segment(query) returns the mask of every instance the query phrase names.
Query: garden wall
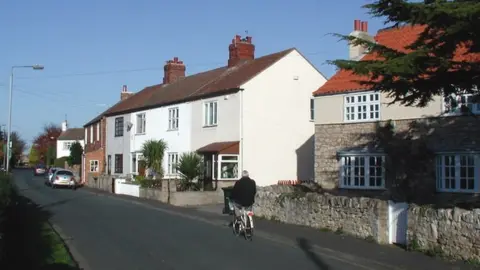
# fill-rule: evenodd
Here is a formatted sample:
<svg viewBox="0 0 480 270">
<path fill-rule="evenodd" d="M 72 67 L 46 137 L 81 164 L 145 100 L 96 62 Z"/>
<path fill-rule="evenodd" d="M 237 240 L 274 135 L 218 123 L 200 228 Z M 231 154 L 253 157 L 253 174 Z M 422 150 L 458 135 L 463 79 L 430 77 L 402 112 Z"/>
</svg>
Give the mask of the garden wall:
<svg viewBox="0 0 480 270">
<path fill-rule="evenodd" d="M 414 205 L 412 203 L 408 211 L 408 229 L 407 234 L 409 245 L 414 249 L 422 250 L 437 255 L 442 255 L 453 258 L 480 262 L 480 209 L 466 210 L 460 208 L 446 209 L 436 209 L 431 207 Z"/>
<path fill-rule="evenodd" d="M 294 187 L 290 186 L 268 186 L 268 187 L 258 187 L 254 208 L 255 214 L 262 217 L 287 223 L 312 227 L 316 228 L 342 232 L 362 238 L 371 239 L 380 243 L 388 243 L 388 202 L 382 200 L 360 197 L 356 197 L 352 198 L 343 196 L 336 196 L 326 193 L 322 194 L 318 193 L 305 193 L 301 194 L 294 192 Z"/>
</svg>

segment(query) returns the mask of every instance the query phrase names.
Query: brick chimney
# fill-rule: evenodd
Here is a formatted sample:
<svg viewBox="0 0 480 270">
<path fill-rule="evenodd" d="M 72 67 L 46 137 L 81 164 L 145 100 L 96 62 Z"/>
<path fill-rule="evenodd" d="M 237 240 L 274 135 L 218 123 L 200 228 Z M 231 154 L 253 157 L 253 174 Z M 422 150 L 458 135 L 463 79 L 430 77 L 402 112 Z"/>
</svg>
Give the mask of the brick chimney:
<svg viewBox="0 0 480 270">
<path fill-rule="evenodd" d="M 171 84 L 185 77 L 185 75 L 186 67 L 183 62 L 178 59 L 178 57 L 174 57 L 173 60 L 168 60 L 165 65 L 164 68 L 164 74 L 163 83 L 166 84 Z"/>
<path fill-rule="evenodd" d="M 240 35 L 236 35 L 232 42 L 229 46 L 229 54 L 228 67 L 231 67 L 245 61 L 254 59 L 254 55 L 255 47 L 252 43 L 252 37 L 248 36 L 242 39 Z"/>
<path fill-rule="evenodd" d="M 369 34 L 368 31 L 368 22 L 356 19 L 355 21 L 354 19 L 354 27 L 353 32 L 350 33 L 350 36 L 352 36 L 373 42 L 374 42 L 374 37 Z M 367 52 L 367 48 L 363 46 L 355 46 L 351 43 L 349 46 L 349 56 L 350 60 L 360 60 Z"/>
<path fill-rule="evenodd" d="M 128 90 L 127 85 L 123 85 L 121 93 L 121 99 L 122 101 L 132 96 L 133 95 L 135 94 L 131 92 L 128 92 Z"/>
</svg>

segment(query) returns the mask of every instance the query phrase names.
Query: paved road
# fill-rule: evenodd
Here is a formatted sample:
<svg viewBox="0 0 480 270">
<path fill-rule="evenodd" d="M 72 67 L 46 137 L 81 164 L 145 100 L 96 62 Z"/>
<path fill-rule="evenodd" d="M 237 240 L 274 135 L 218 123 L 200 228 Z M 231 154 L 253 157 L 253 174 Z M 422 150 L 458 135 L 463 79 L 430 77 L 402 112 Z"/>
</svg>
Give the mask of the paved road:
<svg viewBox="0 0 480 270">
<path fill-rule="evenodd" d="M 22 193 L 53 214 L 51 220 L 65 235 L 82 267 L 86 270 L 95 270 L 174 269 L 178 270 L 203 269 L 213 270 L 260 269 L 297 269 L 301 270 L 326 269 L 332 270 L 363 269 L 474 269 L 466 266 L 455 266 L 417 254 L 402 251 L 398 249 L 376 245 L 360 240 L 293 226 L 258 220 L 256 238 L 251 242 L 233 236 L 230 229 L 225 226 L 226 217 L 193 209 L 179 208 L 154 202 L 111 195 L 86 189 L 80 189 L 76 191 L 49 188 L 44 185 L 42 177 L 33 177 L 30 171 L 15 171 L 15 180 Z"/>
</svg>

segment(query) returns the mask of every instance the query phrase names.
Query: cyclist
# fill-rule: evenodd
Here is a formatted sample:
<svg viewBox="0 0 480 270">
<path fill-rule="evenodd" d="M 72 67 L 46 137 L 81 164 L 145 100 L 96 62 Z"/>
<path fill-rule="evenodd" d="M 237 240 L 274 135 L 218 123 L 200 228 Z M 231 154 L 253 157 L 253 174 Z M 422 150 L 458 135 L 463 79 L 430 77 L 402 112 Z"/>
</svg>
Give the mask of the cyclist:
<svg viewBox="0 0 480 270">
<path fill-rule="evenodd" d="M 231 195 L 231 199 L 234 207 L 234 221 L 238 217 L 240 213 L 240 209 L 243 207 L 248 209 L 252 207 L 254 203 L 254 199 L 256 194 L 256 184 L 254 180 L 250 178 L 247 170 L 242 171 L 242 178 L 237 181 L 234 185 Z"/>
</svg>

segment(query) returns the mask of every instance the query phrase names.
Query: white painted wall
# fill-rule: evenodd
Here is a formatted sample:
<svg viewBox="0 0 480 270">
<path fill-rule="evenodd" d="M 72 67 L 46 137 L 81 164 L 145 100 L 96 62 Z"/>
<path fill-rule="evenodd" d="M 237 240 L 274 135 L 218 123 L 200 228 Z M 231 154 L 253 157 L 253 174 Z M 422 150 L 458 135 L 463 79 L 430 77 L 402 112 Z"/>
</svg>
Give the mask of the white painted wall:
<svg viewBox="0 0 480 270">
<path fill-rule="evenodd" d="M 84 141 L 85 140 L 77 140 L 79 141 L 73 140 L 57 140 L 56 145 L 56 157 L 58 158 L 68 156 L 70 155 L 70 150 L 68 149 L 64 149 L 64 143 L 69 143 L 73 144 L 75 142 L 79 142 L 82 146 L 83 149 L 85 144 Z"/>
<path fill-rule="evenodd" d="M 106 146 L 105 160 L 108 161 L 108 155 L 111 155 L 111 173 L 116 174 L 114 169 L 115 161 L 115 154 L 123 154 L 123 171 L 122 175 L 128 174 L 130 166 L 129 164 L 130 159 L 129 154 L 130 144 L 129 133 L 134 131 L 133 127 L 130 131 L 127 131 L 127 125 L 131 120 L 130 118 L 131 114 L 122 114 L 124 115 L 111 116 L 106 118 Z M 115 137 L 115 118 L 124 116 L 124 131 L 123 136 L 119 137 Z M 105 170 L 108 171 L 108 168 Z"/>
<path fill-rule="evenodd" d="M 167 172 L 168 162 L 167 157 L 169 152 L 178 153 L 179 156 L 185 152 L 191 151 L 191 131 L 192 103 L 182 103 L 165 107 L 155 108 L 150 110 L 131 113 L 131 119 L 134 124 L 129 135 L 131 142 L 130 147 L 124 150 L 129 153 L 129 160 L 128 173 L 132 173 L 132 153 L 136 153 L 140 152 L 144 143 L 148 140 L 157 140 L 162 139 L 166 142 L 168 147 L 163 162 L 164 171 Z M 179 122 L 177 130 L 169 130 L 169 110 L 173 108 L 178 108 L 179 115 L 178 120 Z M 137 114 L 146 113 L 146 134 L 136 134 L 136 124 Z"/>
<path fill-rule="evenodd" d="M 240 96 L 239 92 L 234 94 L 195 101 L 192 102 L 192 117 L 191 142 L 192 150 L 194 151 L 204 146 L 214 142 L 233 141 L 238 141 L 240 137 L 239 133 L 240 101 Z M 204 103 L 212 101 L 217 101 L 217 126 L 211 127 L 204 127 Z"/>
<path fill-rule="evenodd" d="M 310 100 L 313 92 L 326 82 L 326 78 L 317 70 L 297 51 L 293 51 L 259 75 L 243 85 L 243 132 L 243 168 L 249 171 L 252 178 L 261 186 L 276 184 L 278 180 L 309 180 L 313 178 L 314 172 L 314 122 L 310 120 Z M 235 130 L 239 129 L 231 127 Z"/>
</svg>

